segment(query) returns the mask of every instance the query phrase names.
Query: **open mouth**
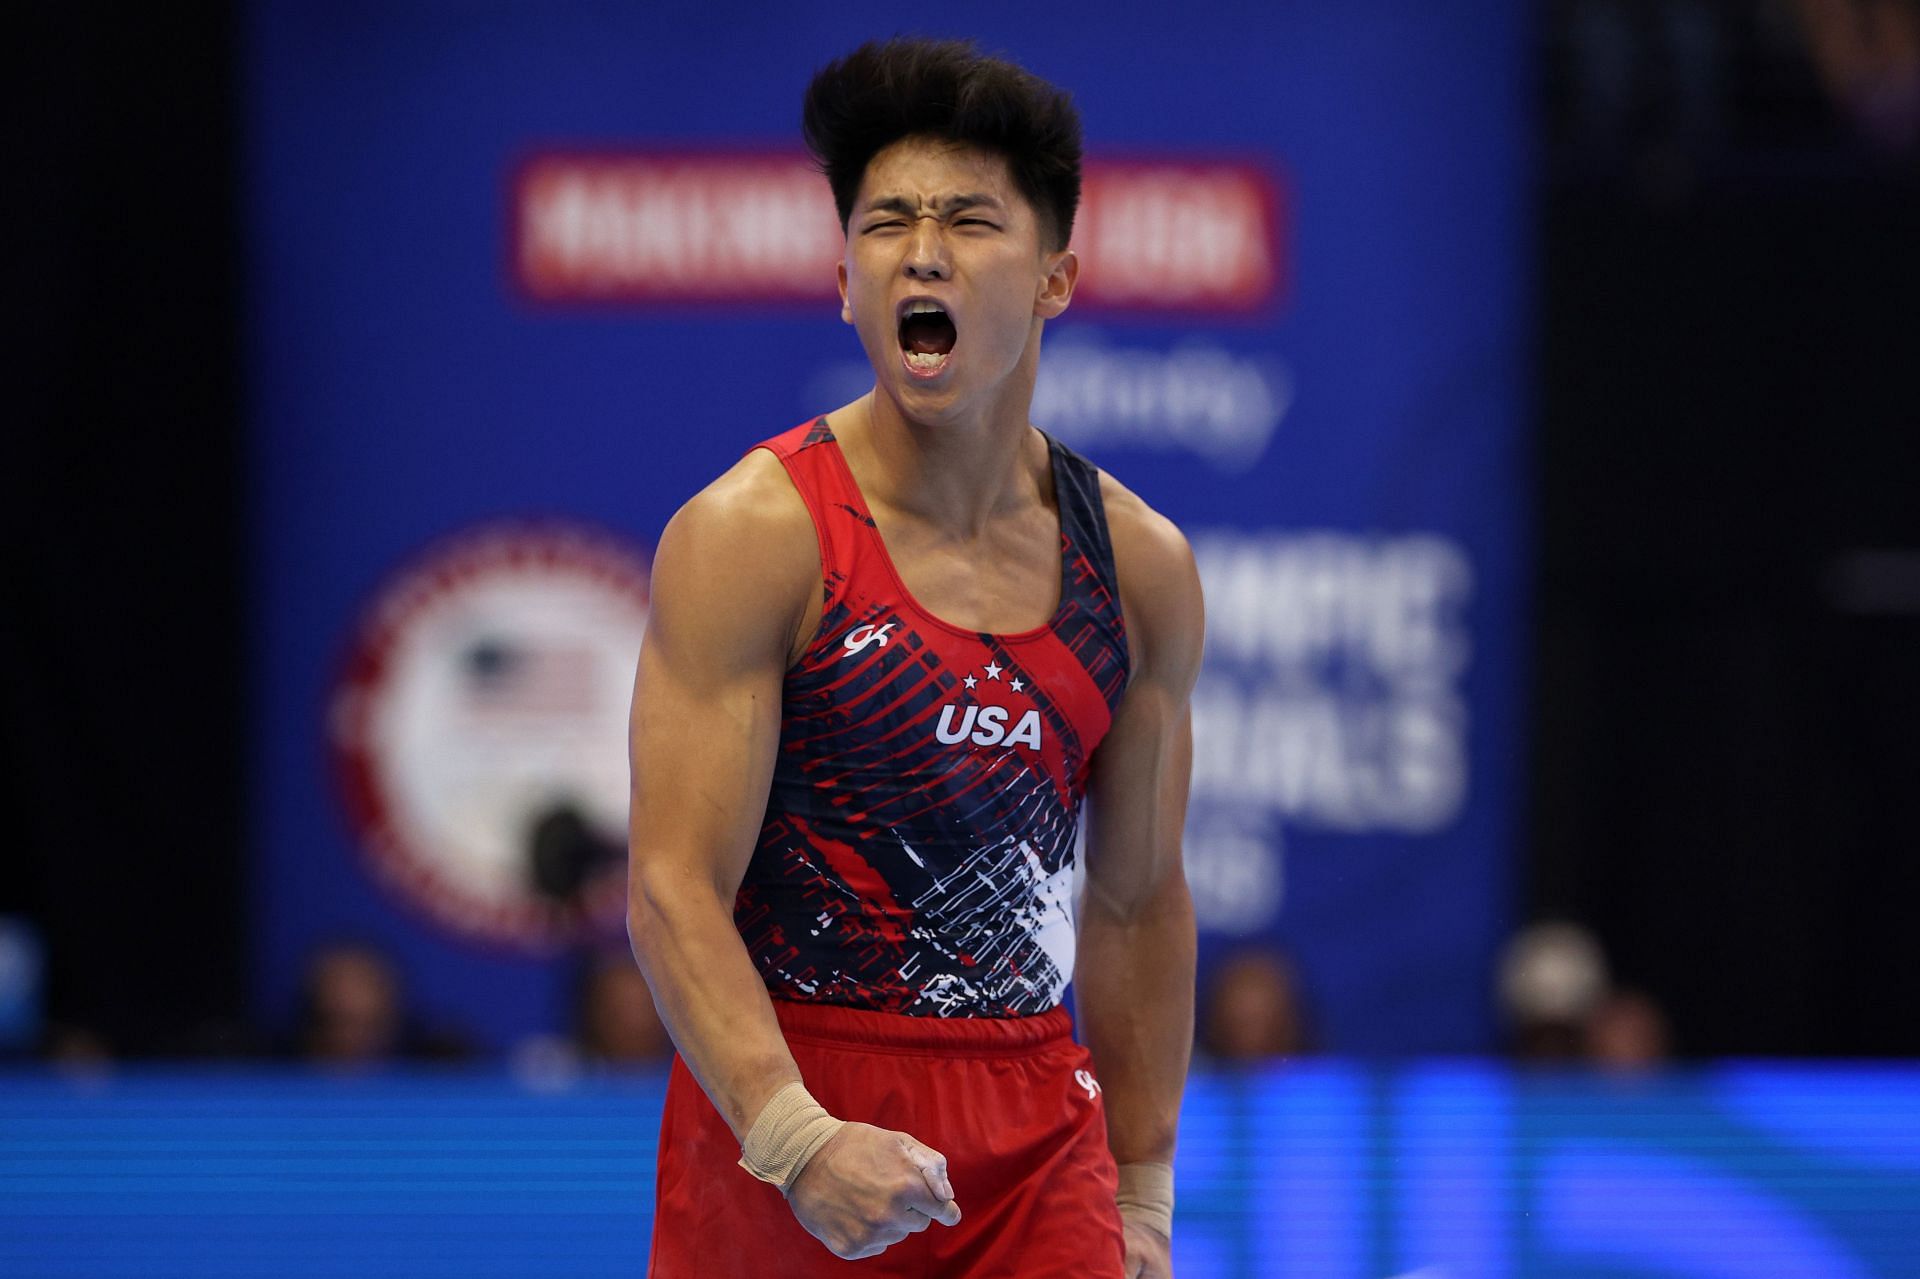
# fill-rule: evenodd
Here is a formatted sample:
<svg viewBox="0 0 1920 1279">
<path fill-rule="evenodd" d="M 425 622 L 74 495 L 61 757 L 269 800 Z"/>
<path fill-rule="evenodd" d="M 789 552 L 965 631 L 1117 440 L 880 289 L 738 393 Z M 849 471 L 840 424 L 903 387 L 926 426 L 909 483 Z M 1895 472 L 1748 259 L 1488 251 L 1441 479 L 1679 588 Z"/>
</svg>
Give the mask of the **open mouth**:
<svg viewBox="0 0 1920 1279">
<path fill-rule="evenodd" d="M 957 330 L 950 316 L 938 304 L 927 301 L 916 301 L 908 305 L 899 323 L 899 341 L 907 365 L 911 371 L 922 374 L 937 373 L 947 362 L 957 341 Z"/>
</svg>

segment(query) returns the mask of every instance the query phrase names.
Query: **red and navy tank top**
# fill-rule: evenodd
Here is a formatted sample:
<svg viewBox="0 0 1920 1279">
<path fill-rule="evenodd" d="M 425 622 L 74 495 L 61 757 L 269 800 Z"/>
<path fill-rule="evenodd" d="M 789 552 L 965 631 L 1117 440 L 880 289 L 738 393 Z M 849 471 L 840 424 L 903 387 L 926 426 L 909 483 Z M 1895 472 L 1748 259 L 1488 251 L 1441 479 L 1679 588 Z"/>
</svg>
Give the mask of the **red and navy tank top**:
<svg viewBox="0 0 1920 1279">
<path fill-rule="evenodd" d="M 997 636 L 954 627 L 921 607 L 904 587 L 839 447 L 823 418 L 762 443 L 782 461 L 812 515 L 823 568 L 824 608 L 816 636 L 785 677 L 780 745 L 762 831 L 736 900 L 735 921 L 753 959 L 775 997 L 916 1015 L 1008 1017 L 1040 1013 L 1058 1005 L 1073 971 L 1076 831 L 1091 755 L 1107 729 L 1129 677 L 1129 655 L 1096 467 L 1048 436 L 1061 533 L 1062 593 L 1051 621 L 1031 631 Z"/>
</svg>

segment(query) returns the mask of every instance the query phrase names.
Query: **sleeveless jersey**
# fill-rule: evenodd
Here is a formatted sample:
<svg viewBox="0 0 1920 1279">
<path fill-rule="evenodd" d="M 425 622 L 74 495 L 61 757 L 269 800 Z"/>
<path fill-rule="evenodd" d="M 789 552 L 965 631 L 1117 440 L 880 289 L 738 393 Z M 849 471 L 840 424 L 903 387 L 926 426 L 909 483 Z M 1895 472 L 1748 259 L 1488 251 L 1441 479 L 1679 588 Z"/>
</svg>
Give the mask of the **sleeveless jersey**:
<svg viewBox="0 0 1920 1279">
<path fill-rule="evenodd" d="M 1053 619 L 1032 631 L 998 636 L 954 627 L 921 607 L 903 585 L 832 432 L 821 418 L 762 443 L 782 461 L 812 515 L 823 569 L 824 607 L 816 636 L 785 676 L 780 744 L 762 831 L 736 899 L 735 922 L 771 993 L 778 997 L 914 1015 L 1008 1017 L 1041 1013 L 1059 1004 L 1073 968 L 1076 832 L 1091 754 L 1105 733 L 1129 677 L 1129 658 L 1107 525 L 1094 464 L 1048 437 L 1061 532 L 1062 591 Z"/>
</svg>

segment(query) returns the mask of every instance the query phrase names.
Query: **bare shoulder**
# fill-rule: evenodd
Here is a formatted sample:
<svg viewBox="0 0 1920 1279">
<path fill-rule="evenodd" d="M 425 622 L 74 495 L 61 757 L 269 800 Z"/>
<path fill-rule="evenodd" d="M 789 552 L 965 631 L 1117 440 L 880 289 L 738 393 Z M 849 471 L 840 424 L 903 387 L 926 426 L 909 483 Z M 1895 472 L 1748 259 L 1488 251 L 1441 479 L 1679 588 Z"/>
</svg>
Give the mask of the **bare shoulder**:
<svg viewBox="0 0 1920 1279">
<path fill-rule="evenodd" d="M 1103 469 L 1100 473 L 1101 494 L 1113 548 L 1123 608 L 1134 642 L 1136 670 L 1143 666 L 1189 686 L 1198 668 L 1204 636 L 1203 598 L 1196 562 L 1189 541 L 1176 525 Z"/>
<path fill-rule="evenodd" d="M 754 449 L 682 505 L 669 522 L 661 543 L 697 541 L 701 550 L 746 553 L 749 558 L 817 560 L 810 517 L 800 495 L 778 459 L 766 449 Z"/>
<path fill-rule="evenodd" d="M 1177 587 L 1181 581 L 1191 576 L 1193 589 L 1199 590 L 1191 548 L 1180 528 L 1103 469 L 1099 473 L 1102 500 L 1124 590 L 1132 591 L 1125 580 L 1131 576 L 1145 590 Z"/>
<path fill-rule="evenodd" d="M 708 624 L 723 627 L 737 639 L 778 639 L 784 654 L 818 592 L 820 564 L 815 534 L 805 503 L 778 459 L 765 449 L 755 449 L 690 499 L 669 519 L 658 544 L 653 575 L 653 621 L 685 622 L 704 633 Z M 693 621 L 697 612 L 707 623 Z"/>
</svg>

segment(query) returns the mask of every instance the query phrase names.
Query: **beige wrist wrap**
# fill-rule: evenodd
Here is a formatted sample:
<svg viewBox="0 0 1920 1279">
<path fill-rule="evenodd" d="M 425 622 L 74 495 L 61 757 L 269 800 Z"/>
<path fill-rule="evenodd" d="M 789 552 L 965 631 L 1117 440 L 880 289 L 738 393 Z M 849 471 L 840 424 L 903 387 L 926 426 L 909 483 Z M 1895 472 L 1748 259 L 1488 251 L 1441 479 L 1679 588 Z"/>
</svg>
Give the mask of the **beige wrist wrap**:
<svg viewBox="0 0 1920 1279">
<path fill-rule="evenodd" d="M 783 1087 L 769 1099 L 747 1133 L 739 1164 L 756 1178 L 778 1186 L 785 1195 L 807 1162 L 844 1124 L 821 1107 L 798 1080 Z"/>
<path fill-rule="evenodd" d="M 1118 1189 L 1116 1199 L 1123 1218 L 1152 1230 L 1170 1240 L 1174 1203 L 1174 1182 L 1172 1165 L 1153 1161 L 1120 1164 Z"/>
</svg>

